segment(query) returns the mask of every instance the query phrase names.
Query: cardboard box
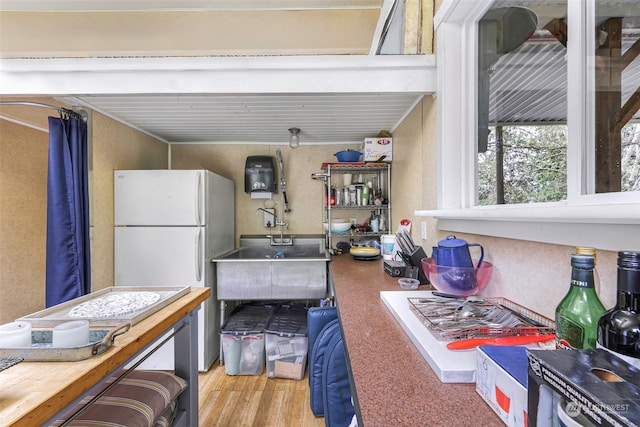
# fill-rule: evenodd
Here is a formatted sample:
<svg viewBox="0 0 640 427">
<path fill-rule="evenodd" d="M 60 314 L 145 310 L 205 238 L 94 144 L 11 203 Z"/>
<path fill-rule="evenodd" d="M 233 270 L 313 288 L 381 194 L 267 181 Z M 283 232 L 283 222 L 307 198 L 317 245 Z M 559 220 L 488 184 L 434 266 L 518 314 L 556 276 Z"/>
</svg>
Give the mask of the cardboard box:
<svg viewBox="0 0 640 427">
<path fill-rule="evenodd" d="M 363 162 L 377 162 L 382 156 L 386 157 L 382 160 L 386 162 L 391 162 L 392 158 L 392 138 L 382 137 L 378 137 L 374 138 L 366 138 L 362 144 Z"/>
<path fill-rule="evenodd" d="M 288 358 L 284 358 L 281 360 L 275 360 L 274 365 L 274 377 L 301 380 L 304 376 L 306 364 L 306 354 L 303 356 L 295 356 Z"/>
<path fill-rule="evenodd" d="M 579 425 L 612 426 L 633 426 L 640 425 L 640 370 L 604 349 L 591 349 L 587 350 L 528 350 L 529 367 L 528 372 L 528 426 Z"/>
<path fill-rule="evenodd" d="M 480 346 L 477 353 L 476 390 L 508 427 L 527 427 L 527 384 L 528 364 L 526 347 L 520 346 Z"/>
<path fill-rule="evenodd" d="M 275 377 L 299 380 L 303 379 L 306 369 L 306 365 L 308 342 L 308 337 L 294 337 L 290 338 L 277 336 L 272 334 L 267 334 L 266 342 L 267 372 L 267 377 L 271 378 Z"/>
</svg>

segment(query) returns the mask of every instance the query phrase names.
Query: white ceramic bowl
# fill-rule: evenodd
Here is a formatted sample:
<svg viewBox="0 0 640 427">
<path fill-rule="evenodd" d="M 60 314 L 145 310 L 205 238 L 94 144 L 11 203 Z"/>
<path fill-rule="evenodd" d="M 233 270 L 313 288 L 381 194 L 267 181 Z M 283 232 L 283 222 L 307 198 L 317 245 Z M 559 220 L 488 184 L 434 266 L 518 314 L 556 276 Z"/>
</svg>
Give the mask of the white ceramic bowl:
<svg viewBox="0 0 640 427">
<path fill-rule="evenodd" d="M 336 220 L 332 220 L 331 223 L 331 232 L 334 233 L 342 233 L 347 232 L 351 229 L 351 224 L 350 220 L 344 220 L 338 219 Z M 325 231 L 328 231 L 328 223 L 324 222 L 323 224 Z"/>
<path fill-rule="evenodd" d="M 52 333 L 52 343 L 53 347 L 62 348 L 68 348 L 81 347 L 88 344 L 89 338 L 89 320 L 78 320 L 60 324 L 54 327 Z"/>
<path fill-rule="evenodd" d="M 0 326 L 0 348 L 30 347 L 32 343 L 32 337 L 31 333 L 32 327 L 31 323 L 24 321 L 17 321 L 5 324 Z"/>
</svg>

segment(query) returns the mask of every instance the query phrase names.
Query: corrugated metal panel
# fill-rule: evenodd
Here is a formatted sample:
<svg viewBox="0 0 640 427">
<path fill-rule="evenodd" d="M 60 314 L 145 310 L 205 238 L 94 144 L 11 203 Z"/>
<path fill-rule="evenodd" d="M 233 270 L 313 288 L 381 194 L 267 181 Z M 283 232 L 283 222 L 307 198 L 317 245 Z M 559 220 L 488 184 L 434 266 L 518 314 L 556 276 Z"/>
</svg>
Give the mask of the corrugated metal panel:
<svg viewBox="0 0 640 427">
<path fill-rule="evenodd" d="M 366 137 L 374 136 L 381 130 L 392 130 L 421 96 L 420 94 L 329 94 L 275 95 L 174 95 L 86 96 L 78 98 L 96 110 L 121 120 L 171 143 L 213 143 L 217 142 L 286 143 L 289 135 L 288 128 L 295 127 L 301 128 L 300 143 L 360 142 Z"/>
<path fill-rule="evenodd" d="M 566 121 L 567 111 L 566 90 L 567 82 L 566 49 L 559 42 L 548 39 L 545 41 L 526 42 L 517 52 L 501 56 L 491 71 L 489 117 L 490 123 L 562 123 Z M 638 57 L 623 71 L 622 78 L 622 106 L 640 86 L 640 57 Z M 638 35 L 631 35 L 623 40 L 623 52 L 627 50 L 638 37 Z M 640 111 L 633 117 L 640 120 Z"/>
<path fill-rule="evenodd" d="M 566 118 L 566 50 L 562 45 L 556 42 L 548 43 L 526 43 L 514 54 L 503 55 L 496 64 L 491 75 L 489 117 L 490 123 L 545 122 L 564 122 Z"/>
</svg>

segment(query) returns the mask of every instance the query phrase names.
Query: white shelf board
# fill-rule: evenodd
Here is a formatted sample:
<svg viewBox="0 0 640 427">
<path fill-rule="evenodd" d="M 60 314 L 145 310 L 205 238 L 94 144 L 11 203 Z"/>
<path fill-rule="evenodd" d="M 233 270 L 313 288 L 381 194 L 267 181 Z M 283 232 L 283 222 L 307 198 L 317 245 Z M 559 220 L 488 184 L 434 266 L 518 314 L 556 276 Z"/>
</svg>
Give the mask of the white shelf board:
<svg viewBox="0 0 640 427">
<path fill-rule="evenodd" d="M 474 383 L 477 360 L 476 349 L 461 351 L 451 351 L 446 348 L 447 341 L 441 341 L 437 340 L 410 308 L 407 298 L 425 298 L 431 296 L 431 291 L 381 291 L 380 295 L 381 299 L 436 374 L 442 383 Z"/>
</svg>

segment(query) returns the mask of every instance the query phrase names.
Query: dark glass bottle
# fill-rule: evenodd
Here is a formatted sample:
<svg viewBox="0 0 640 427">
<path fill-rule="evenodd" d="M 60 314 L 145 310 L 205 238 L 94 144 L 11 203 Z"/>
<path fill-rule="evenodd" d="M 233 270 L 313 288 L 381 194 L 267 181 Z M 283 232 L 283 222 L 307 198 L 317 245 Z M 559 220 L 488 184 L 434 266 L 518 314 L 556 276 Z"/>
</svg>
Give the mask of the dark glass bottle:
<svg viewBox="0 0 640 427">
<path fill-rule="evenodd" d="M 570 261 L 572 267 L 570 288 L 567 294 L 556 308 L 555 318 L 556 324 L 556 347 L 563 349 L 573 348 L 578 349 L 596 348 L 597 338 L 597 328 L 598 322 L 605 309 L 596 292 L 594 285 L 594 256 L 573 254 Z"/>
<path fill-rule="evenodd" d="M 598 323 L 598 346 L 608 349 L 640 369 L 640 252 L 630 252 L 624 251 L 618 253 L 617 288 L 617 301 L 616 306 L 606 312 L 600 319 Z"/>
</svg>

